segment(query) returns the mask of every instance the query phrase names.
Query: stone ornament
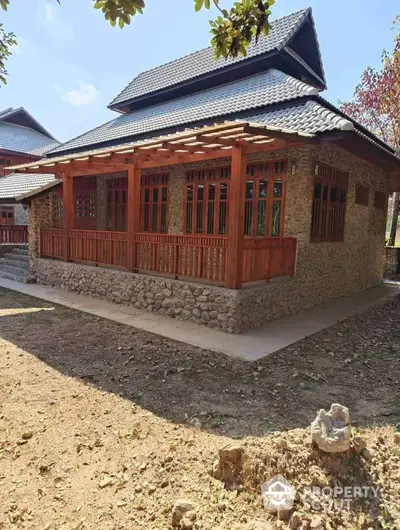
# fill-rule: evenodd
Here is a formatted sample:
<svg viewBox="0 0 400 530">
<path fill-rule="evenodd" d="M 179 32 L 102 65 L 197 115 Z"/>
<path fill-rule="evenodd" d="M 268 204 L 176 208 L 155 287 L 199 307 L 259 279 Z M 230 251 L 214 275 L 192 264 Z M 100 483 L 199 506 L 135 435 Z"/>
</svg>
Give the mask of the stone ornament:
<svg viewBox="0 0 400 530">
<path fill-rule="evenodd" d="M 327 413 L 323 408 L 318 412 L 317 416 L 311 425 L 312 441 L 316 443 L 320 450 L 330 453 L 340 453 L 348 451 L 350 447 L 351 433 L 350 417 L 348 408 L 338 404 L 332 404 L 330 409 Z"/>
</svg>

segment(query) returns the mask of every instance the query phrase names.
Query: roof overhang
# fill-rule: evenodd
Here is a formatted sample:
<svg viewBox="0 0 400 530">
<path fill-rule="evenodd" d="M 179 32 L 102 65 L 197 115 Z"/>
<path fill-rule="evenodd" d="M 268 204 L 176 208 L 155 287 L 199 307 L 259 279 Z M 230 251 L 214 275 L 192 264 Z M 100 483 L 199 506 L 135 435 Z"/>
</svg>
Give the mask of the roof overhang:
<svg viewBox="0 0 400 530">
<path fill-rule="evenodd" d="M 81 175 L 119 171 L 126 169 L 129 164 L 136 163 L 141 168 L 156 167 L 200 161 L 206 159 L 228 158 L 235 147 L 240 147 L 247 154 L 268 150 L 274 150 L 302 144 L 313 140 L 315 135 L 307 133 L 254 123 L 242 122 L 238 120 L 212 126 L 205 126 L 147 140 L 111 147 L 44 159 L 38 162 L 14 166 L 9 169 L 19 173 L 73 173 L 77 176 Z"/>
</svg>

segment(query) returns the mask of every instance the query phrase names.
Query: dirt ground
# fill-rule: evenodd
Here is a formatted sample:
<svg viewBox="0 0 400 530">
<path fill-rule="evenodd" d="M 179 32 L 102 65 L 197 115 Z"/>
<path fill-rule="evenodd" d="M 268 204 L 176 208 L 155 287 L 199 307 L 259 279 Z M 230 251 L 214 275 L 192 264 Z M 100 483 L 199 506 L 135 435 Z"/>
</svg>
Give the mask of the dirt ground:
<svg viewBox="0 0 400 530">
<path fill-rule="evenodd" d="M 266 513 L 260 501 L 259 484 L 272 472 L 288 472 L 296 486 L 318 473 L 329 480 L 364 480 L 381 485 L 381 498 L 369 505 L 355 504 L 349 516 L 321 513 L 323 527 L 329 529 L 400 528 L 400 446 L 394 433 L 400 417 L 400 299 L 374 308 L 304 340 L 256 363 L 249 363 L 179 343 L 106 320 L 0 288 L 0 529 L 21 528 L 32 530 L 115 530 L 145 528 L 158 530 L 171 528 L 171 509 L 177 499 L 189 499 L 198 506 L 196 527 L 202 530 L 243 528 L 251 519 L 270 520 L 277 527 L 287 528 L 286 523 L 278 523 Z M 307 428 L 320 408 L 327 408 L 336 401 L 349 407 L 353 426 L 367 439 L 372 458 L 352 461 L 343 472 L 337 461 L 328 464 L 312 451 Z M 209 473 L 220 447 L 240 438 L 254 462 L 250 488 L 228 493 Z M 298 501 L 296 507 L 305 514 L 304 528 L 312 528 L 313 514 L 305 503 Z M 276 443 L 283 438 L 290 444 Z"/>
</svg>

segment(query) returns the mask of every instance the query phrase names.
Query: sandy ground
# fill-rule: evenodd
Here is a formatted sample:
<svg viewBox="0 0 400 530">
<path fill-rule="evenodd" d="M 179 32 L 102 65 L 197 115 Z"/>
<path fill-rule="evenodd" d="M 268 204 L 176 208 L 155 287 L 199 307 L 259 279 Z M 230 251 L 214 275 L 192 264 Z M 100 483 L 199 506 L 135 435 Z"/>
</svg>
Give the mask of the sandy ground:
<svg viewBox="0 0 400 530">
<path fill-rule="evenodd" d="M 193 527 L 204 530 L 244 528 L 247 521 L 270 519 L 260 502 L 259 485 L 271 471 L 289 472 L 296 485 L 310 479 L 310 470 L 340 480 L 374 481 L 382 486 L 382 498 L 370 506 L 356 505 L 349 516 L 323 514 L 323 529 L 399 528 L 400 448 L 394 436 L 395 426 L 400 420 L 400 299 L 372 309 L 302 341 L 259 362 L 248 363 L 172 341 L 122 325 L 2 289 L 0 293 L 0 529 L 19 528 L 51 530 L 171 529 L 171 509 L 177 499 L 186 498 L 198 505 L 198 519 Z M 327 408 L 335 401 L 349 406 L 354 427 L 367 439 L 374 458 L 339 468 L 322 461 L 312 450 L 306 429 L 320 408 Z M 252 485 L 240 492 L 228 492 L 209 473 L 219 448 L 233 439 L 241 439 L 253 459 L 254 469 L 273 450 L 276 454 L 262 472 L 249 478 Z M 274 445 L 277 438 L 287 438 L 290 449 L 281 444 Z M 274 460 L 286 462 L 286 468 L 270 463 Z M 312 512 L 303 527 L 311 528 Z M 299 502 L 296 509 L 307 511 L 307 506 Z"/>
</svg>

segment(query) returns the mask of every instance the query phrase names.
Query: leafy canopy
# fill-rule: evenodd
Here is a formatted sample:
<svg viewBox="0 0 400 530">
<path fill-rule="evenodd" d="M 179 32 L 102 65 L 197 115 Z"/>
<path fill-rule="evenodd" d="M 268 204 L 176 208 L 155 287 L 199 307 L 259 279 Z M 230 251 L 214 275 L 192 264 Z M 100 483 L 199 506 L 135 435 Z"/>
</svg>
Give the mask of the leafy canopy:
<svg viewBox="0 0 400 530">
<path fill-rule="evenodd" d="M 367 68 L 362 75 L 360 82 L 355 89 L 352 101 L 341 104 L 342 110 L 368 128 L 372 130 L 386 142 L 394 148 L 400 150 L 400 33 L 395 38 L 393 52 L 383 51 L 381 69 Z M 395 21 L 397 24 L 400 20 L 398 16 Z"/>
</svg>

